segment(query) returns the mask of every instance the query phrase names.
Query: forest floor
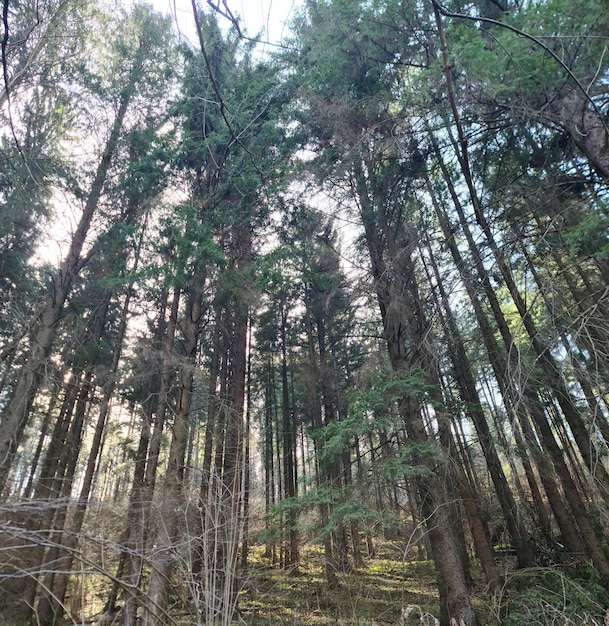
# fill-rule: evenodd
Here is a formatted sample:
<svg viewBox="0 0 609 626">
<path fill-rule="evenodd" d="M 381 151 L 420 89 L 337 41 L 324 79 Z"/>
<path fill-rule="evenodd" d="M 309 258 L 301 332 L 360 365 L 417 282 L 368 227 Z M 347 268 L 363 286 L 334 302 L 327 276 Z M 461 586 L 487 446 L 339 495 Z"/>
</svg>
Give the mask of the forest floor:
<svg viewBox="0 0 609 626">
<path fill-rule="evenodd" d="M 398 545 L 376 540 L 376 556 L 366 559 L 363 566 L 336 573 L 336 585 L 331 588 L 325 577 L 322 546 L 311 544 L 302 548 L 299 567 L 283 568 L 264 558 L 264 546 L 251 546 L 248 555 L 248 567 L 241 575 L 237 615 L 232 623 L 253 626 L 438 626 L 439 604 L 433 562 L 426 560 L 411 560 Z M 498 556 L 497 563 L 503 582 L 495 594 L 490 594 L 479 570 L 473 569 L 472 597 L 480 622 L 486 626 L 520 626 L 527 624 L 542 626 L 609 626 L 609 588 L 588 563 L 574 562 L 517 570 L 511 556 Z M 103 608 L 109 592 L 107 576 L 89 572 L 80 583 L 74 578 L 66 606 L 70 616 L 62 625 L 90 624 L 115 626 L 124 623 L 120 612 L 105 615 Z M 186 584 L 184 598 L 174 597 L 167 624 L 184 626 L 202 622 L 194 617 L 196 613 Z M 10 613 L 0 613 L 0 626 L 24 626 L 25 622 L 13 619 Z M 113 563 L 105 563 L 113 572 L 117 564 Z"/>
<path fill-rule="evenodd" d="M 250 626 L 300 626 L 329 625 L 346 626 L 404 624 L 434 625 L 438 610 L 438 597 L 432 561 L 406 561 L 398 559 L 396 551 L 384 548 L 375 558 L 366 560 L 365 566 L 336 574 L 337 588 L 330 588 L 325 578 L 320 551 L 312 547 L 301 555 L 301 566 L 290 570 L 270 566 L 254 552 L 249 571 L 249 576 L 239 603 L 241 618 Z"/>
<path fill-rule="evenodd" d="M 315 545 L 302 550 L 300 567 L 292 571 L 272 566 L 262 558 L 262 551 L 252 550 L 248 577 L 239 601 L 241 624 L 255 626 L 438 626 L 439 602 L 433 563 L 429 561 L 403 559 L 401 549 L 388 543 L 377 543 L 377 556 L 365 560 L 365 566 L 337 574 L 338 588 L 330 589 L 324 575 L 321 547 Z M 512 556 L 499 555 L 496 563 L 504 583 L 492 595 L 472 559 L 472 600 L 480 622 L 486 626 L 521 626 L 526 623 L 544 626 L 609 626 L 609 588 L 586 562 L 576 562 L 517 570 Z"/>
</svg>

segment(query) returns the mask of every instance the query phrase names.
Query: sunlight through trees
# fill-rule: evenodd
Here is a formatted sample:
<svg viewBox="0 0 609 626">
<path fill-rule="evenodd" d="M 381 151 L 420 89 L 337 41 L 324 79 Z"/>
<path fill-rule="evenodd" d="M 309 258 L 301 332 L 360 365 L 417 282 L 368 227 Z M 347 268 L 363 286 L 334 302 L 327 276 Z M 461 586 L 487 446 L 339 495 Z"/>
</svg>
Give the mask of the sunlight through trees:
<svg viewBox="0 0 609 626">
<path fill-rule="evenodd" d="M 0 111 L 0 616 L 6 625 L 112 623 L 134 626 L 314 623 L 479 625 L 488 624 L 607 624 L 609 619 L 609 469 L 608 8 L 601 0 L 470 3 L 403 0 L 307 0 L 281 8 L 289 22 L 280 39 L 273 6 L 257 25 L 231 0 L 168 7 L 120 6 L 76 0 L 3 0 Z M 394 582 L 401 592 L 380 615 L 369 587 L 391 595 Z M 434 577 L 435 591 L 423 601 L 412 572 Z"/>
</svg>

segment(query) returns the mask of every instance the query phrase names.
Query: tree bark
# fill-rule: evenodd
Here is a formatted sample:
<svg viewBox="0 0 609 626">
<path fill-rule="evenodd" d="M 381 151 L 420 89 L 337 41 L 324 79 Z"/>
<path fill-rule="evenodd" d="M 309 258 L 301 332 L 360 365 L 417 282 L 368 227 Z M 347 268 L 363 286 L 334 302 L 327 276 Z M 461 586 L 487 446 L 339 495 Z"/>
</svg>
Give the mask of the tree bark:
<svg viewBox="0 0 609 626">
<path fill-rule="evenodd" d="M 446 322 L 447 342 L 453 363 L 453 369 L 462 399 L 467 404 L 467 412 L 474 425 L 487 465 L 518 560 L 519 567 L 527 567 L 531 565 L 532 560 L 530 539 L 520 520 L 520 514 L 497 453 L 486 417 L 483 412 L 472 370 L 460 333 L 448 302 L 448 298 L 433 255 L 430 253 L 437 286 L 444 311 L 444 318 Z M 458 260 L 460 255 L 448 228 L 444 214 L 438 205 L 429 179 L 427 179 L 428 190 L 449 246 L 453 253 L 453 259 Z"/>
<path fill-rule="evenodd" d="M 393 230 L 385 223 L 381 207 L 375 207 L 369 197 L 361 165 L 355 167 L 354 182 L 362 219 L 389 357 L 393 369 L 407 371 L 414 367 L 425 372 L 431 385 L 434 381 L 428 377 L 432 367 L 427 350 L 426 323 L 418 307 L 415 279 L 407 247 L 398 250 Z M 449 503 L 455 501 L 455 494 L 447 492 L 447 486 L 454 483 L 450 477 L 451 469 L 423 458 L 419 462 L 430 467 L 430 474 L 414 478 L 421 500 L 421 511 L 426 521 L 440 592 L 440 626 L 449 626 L 452 620 L 467 626 L 477 625 L 478 621 L 472 606 L 467 583 L 468 574 L 459 549 L 459 542 L 454 532 L 455 519 L 451 519 Z M 436 444 L 428 434 L 421 413 L 413 398 L 404 397 L 401 410 L 409 440 L 425 448 L 435 448 Z M 384 256 L 388 250 L 390 267 L 386 264 Z"/>
<path fill-rule="evenodd" d="M 295 461 L 296 457 L 296 447 L 292 410 L 290 404 L 290 392 L 288 384 L 287 337 L 287 326 L 288 312 L 285 297 L 281 307 L 281 324 L 280 328 L 281 350 L 282 415 L 282 426 L 284 487 L 286 498 L 294 498 L 297 494 Z M 298 563 L 299 559 L 298 552 L 298 534 L 296 528 L 296 521 L 294 512 L 290 508 L 287 519 L 288 536 L 286 540 L 285 566 L 290 566 Z"/>
</svg>

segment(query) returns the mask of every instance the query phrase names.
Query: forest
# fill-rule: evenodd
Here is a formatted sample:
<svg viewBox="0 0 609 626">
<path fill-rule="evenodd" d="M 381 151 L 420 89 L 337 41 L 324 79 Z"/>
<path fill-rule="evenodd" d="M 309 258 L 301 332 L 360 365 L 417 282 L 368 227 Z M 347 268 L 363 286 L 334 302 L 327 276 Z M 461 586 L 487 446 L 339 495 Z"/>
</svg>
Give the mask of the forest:
<svg viewBox="0 0 609 626">
<path fill-rule="evenodd" d="M 609 626 L 609 4 L 601 0 L 306 0 L 295 5 L 281 41 L 267 42 L 244 23 L 231 0 L 194 0 L 181 24 L 151 6 L 102 0 L 2 0 L 0 110 L 0 623 L 10 626 L 114 625 L 471 626 Z"/>
</svg>

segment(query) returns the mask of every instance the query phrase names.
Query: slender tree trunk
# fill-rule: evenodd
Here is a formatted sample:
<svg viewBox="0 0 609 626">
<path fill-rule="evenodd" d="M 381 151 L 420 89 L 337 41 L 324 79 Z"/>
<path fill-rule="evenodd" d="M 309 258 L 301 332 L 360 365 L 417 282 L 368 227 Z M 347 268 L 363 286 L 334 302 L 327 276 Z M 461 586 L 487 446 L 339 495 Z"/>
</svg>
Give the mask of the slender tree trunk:
<svg viewBox="0 0 609 626">
<path fill-rule="evenodd" d="M 483 412 L 471 367 L 460 333 L 448 302 L 448 298 L 433 255 L 430 249 L 430 258 L 444 312 L 447 332 L 447 341 L 453 362 L 455 376 L 462 399 L 467 405 L 467 411 L 474 425 L 494 486 L 518 560 L 519 567 L 530 566 L 532 559 L 530 539 L 522 526 L 517 506 L 503 470 L 501 462 L 497 453 L 486 417 Z M 427 179 L 428 190 L 454 258 L 459 259 L 460 257 L 443 212 L 439 207 L 429 179 Z"/>
<path fill-rule="evenodd" d="M 38 565 L 41 572 L 46 572 L 45 579 L 52 582 L 58 551 L 57 543 L 65 518 L 69 488 L 66 493 L 66 485 L 71 486 L 70 466 L 75 469 L 76 459 L 80 449 L 80 434 L 90 392 L 90 385 L 92 378 L 92 368 L 82 369 L 82 365 L 72 365 L 70 378 L 65 386 L 64 397 L 42 465 L 40 473 L 32 489 L 37 500 L 47 505 L 48 509 L 45 515 L 30 516 L 27 522 L 27 528 L 30 533 L 40 532 L 43 527 L 48 534 L 47 542 L 33 545 L 30 550 L 30 559 L 32 563 Z M 106 307 L 103 302 L 85 328 L 79 339 L 83 342 L 98 340 L 104 323 Z M 36 576 L 30 576 L 21 586 L 20 593 L 25 599 L 25 603 L 31 612 L 35 612 L 35 600 L 38 582 Z"/>
<path fill-rule="evenodd" d="M 312 317 L 311 315 L 307 315 L 307 332 L 308 362 L 314 384 L 309 387 L 309 404 L 311 412 L 311 421 L 316 432 L 320 431 L 323 426 L 322 409 L 318 392 L 318 384 L 319 376 Z M 330 589 L 337 589 L 338 583 L 333 547 L 330 534 L 328 530 L 329 510 L 328 504 L 322 501 L 318 506 L 321 524 L 323 531 L 324 561 L 324 572 L 327 583 Z M 321 466 L 320 460 L 323 452 L 323 439 L 317 434 L 314 438 L 316 484 L 321 487 L 327 484 L 327 474 Z"/>
<path fill-rule="evenodd" d="M 489 245 L 520 315 L 536 354 L 545 379 L 560 405 L 587 465 L 591 465 L 589 442 L 583 423 L 555 363 L 550 355 L 547 347 L 542 346 L 536 329 L 529 315 L 524 302 L 516 286 L 511 273 L 497 247 L 489 227 L 480 209 L 477 198 L 473 202 L 477 220 L 484 232 Z M 561 451 L 548 424 L 547 418 L 540 404 L 539 399 L 527 380 L 524 384 L 525 388 L 524 392 L 532 412 L 532 416 L 541 438 L 550 456 L 565 491 L 565 497 L 571 509 L 572 514 L 576 521 L 588 554 L 599 571 L 604 575 L 609 574 L 609 561 L 605 556 L 592 528 L 585 507 L 566 465 Z M 603 466 L 596 469 L 596 474 L 603 477 L 603 484 L 609 485 L 609 477 Z M 475 194 L 472 183 L 470 185 L 473 199 Z M 510 335 L 509 346 L 514 345 Z"/>
<path fill-rule="evenodd" d="M 468 189 L 477 223 L 482 229 L 527 332 L 546 378 L 556 397 L 576 439 L 579 435 L 581 420 L 577 414 L 570 396 L 552 358 L 545 347 L 540 342 L 537 331 L 516 286 L 511 273 L 498 249 L 487 222 L 483 214 L 475 188 L 470 167 L 467 143 L 455 101 L 444 32 L 438 7 L 434 3 L 434 12 L 440 38 L 449 99 L 458 135 L 458 146 L 456 150 Z M 609 572 L 609 563 L 591 527 L 584 505 L 565 464 L 537 397 L 526 381 L 524 394 L 528 401 L 536 428 L 549 453 L 565 491 L 565 495 L 577 524 L 589 556 L 600 573 L 606 576 Z M 510 338 L 509 346 L 514 345 Z"/>
<path fill-rule="evenodd" d="M 282 304 L 280 333 L 281 345 L 281 373 L 282 395 L 282 426 L 284 487 L 286 498 L 293 498 L 297 495 L 296 488 L 295 453 L 295 444 L 293 418 L 290 402 L 290 394 L 288 378 L 287 345 L 287 319 L 288 313 L 285 300 Z M 290 508 L 286 522 L 288 533 L 286 540 L 286 547 L 285 566 L 298 565 L 298 534 L 296 528 L 296 519 L 293 511 Z"/>
<path fill-rule="evenodd" d="M 174 373 L 174 343 L 180 302 L 181 288 L 176 286 L 173 291 L 173 295 L 166 336 L 163 342 L 162 367 L 155 418 L 151 435 L 145 471 L 143 497 L 144 508 L 143 521 L 144 528 L 148 528 L 150 524 L 153 495 L 155 490 L 156 476 L 162 443 L 162 437 L 168 405 L 168 394 Z"/>
<path fill-rule="evenodd" d="M 588 382 L 581 369 L 577 364 L 573 362 L 573 371 L 589 406 L 590 412 L 589 426 L 585 425 L 578 412 L 570 401 L 565 400 L 569 407 L 571 419 L 566 419 L 573 433 L 573 428 L 577 429 L 577 435 L 573 434 L 586 465 L 592 480 L 600 490 L 603 497 L 606 501 L 609 496 L 607 489 L 609 477 L 602 463 L 601 455 L 595 445 L 590 431 L 597 426 L 604 439 L 606 445 L 609 445 L 609 425 Z M 545 303 L 547 308 L 550 309 L 549 297 L 544 284 L 528 252 L 524 247 L 521 251 L 529 266 L 530 270 Z M 574 346 L 567 338 L 565 332 L 561 330 L 561 339 L 564 347 L 572 356 Z M 561 387 L 565 387 L 563 382 Z"/>
<path fill-rule="evenodd" d="M 152 557 L 150 579 L 144 605 L 143 625 L 148 626 L 163 626 L 167 619 L 166 613 L 171 585 L 171 577 L 176 557 L 174 550 L 180 512 L 184 510 L 184 495 L 183 491 L 184 465 L 188 436 L 189 418 L 193 392 L 193 368 L 196 358 L 200 329 L 202 306 L 202 292 L 205 281 L 204 277 L 198 276 L 190 284 L 183 320 L 184 339 L 182 344 L 183 358 L 179 373 L 180 391 L 173 424 L 168 467 L 165 475 L 162 499 L 159 505 L 159 525 L 155 543 L 156 547 Z"/>
<path fill-rule="evenodd" d="M 205 434 L 200 495 L 201 506 L 207 506 L 210 488 L 212 467 L 214 452 L 215 435 L 222 403 L 219 397 L 219 386 L 222 334 L 220 317 L 221 313 L 218 307 L 214 307 L 216 319 L 216 323 L 213 330 L 212 351 L 209 373 L 208 406 Z"/>
<path fill-rule="evenodd" d="M 248 331 L 247 349 L 246 396 L 245 419 L 244 446 L 244 465 L 243 488 L 243 517 L 244 523 L 243 534 L 243 538 L 241 550 L 241 566 L 244 571 L 248 565 L 249 533 L 250 498 L 251 492 L 251 469 L 250 465 L 251 461 L 251 444 L 250 440 L 251 436 L 251 408 L 252 400 L 251 396 L 252 386 L 252 324 L 250 320 Z"/>
<path fill-rule="evenodd" d="M 449 248 L 456 263 L 476 314 L 477 319 L 482 331 L 482 336 L 501 392 L 506 404 L 518 418 L 523 430 L 524 438 L 540 469 L 539 474 L 547 494 L 550 505 L 560 528 L 567 549 L 575 555 L 582 555 L 583 545 L 578 531 L 556 484 L 553 468 L 538 446 L 537 439 L 529 421 L 529 411 L 537 425 L 547 420 L 536 391 L 530 386 L 528 377 L 519 375 L 520 363 L 516 347 L 496 294 L 491 286 L 487 271 L 484 267 L 480 252 L 475 242 L 434 138 L 431 136 L 442 171 L 453 201 L 485 294 L 505 345 L 509 361 L 509 366 L 495 339 L 494 333 L 481 306 L 476 288 L 466 269 L 467 265 L 445 227 Z M 522 379 L 521 396 L 519 388 Z M 438 215 L 442 217 L 442 212 L 438 210 Z"/>
<path fill-rule="evenodd" d="M 158 361 L 160 365 L 159 370 L 152 373 L 148 385 L 148 395 L 143 403 L 139 442 L 134 461 L 134 470 L 125 527 L 119 542 L 122 547 L 116 573 L 112 582 L 112 587 L 106 602 L 105 613 L 113 614 L 120 587 L 125 590 L 125 600 L 123 608 L 123 616 L 124 626 L 134 626 L 137 622 L 137 613 L 140 602 L 140 586 L 147 529 L 146 524 L 148 508 L 146 482 L 145 477 L 151 439 L 151 426 L 156 423 L 158 412 L 163 406 L 163 401 L 160 396 L 163 391 L 163 380 L 167 376 L 165 360 L 168 352 L 164 348 L 171 349 L 176 324 L 166 323 L 167 306 L 169 294 L 166 289 L 162 294 L 155 332 L 152 341 L 152 351 L 159 351 L 162 355 Z M 167 335 L 171 335 L 170 342 Z"/>
<path fill-rule="evenodd" d="M 275 394 L 275 389 L 273 373 L 273 359 L 272 354 L 269 354 L 266 366 L 265 387 L 265 400 L 264 404 L 265 408 L 264 421 L 264 465 L 265 487 L 265 527 L 267 531 L 270 530 L 270 522 L 268 516 L 274 503 L 275 491 L 274 466 L 273 423 L 273 409 Z M 265 558 L 272 559 L 274 552 L 274 541 L 269 539 L 265 545 Z"/>
<path fill-rule="evenodd" d="M 223 604 L 220 608 L 222 613 L 231 614 L 237 602 L 238 584 L 237 570 L 239 542 L 242 538 L 242 491 L 244 432 L 244 413 L 245 409 L 249 310 L 245 294 L 237 293 L 234 297 L 231 313 L 229 315 L 231 332 L 229 358 L 230 385 L 228 387 L 228 404 L 226 432 L 226 443 L 222 473 L 223 483 L 226 490 L 226 501 L 220 504 L 221 508 L 220 520 L 226 532 L 222 533 L 223 547 L 219 552 L 220 560 L 215 564 L 217 581 L 222 592 Z M 232 235 L 233 239 L 232 261 L 235 270 L 244 281 L 250 276 L 252 256 L 252 230 L 248 220 L 238 223 Z"/>
<path fill-rule="evenodd" d="M 66 448 L 66 443 L 75 408 L 82 385 L 84 372 L 78 372 L 73 370 L 66 386 L 62 403 L 41 467 L 39 476 L 33 487 L 34 499 L 46 499 L 59 496 L 61 489 L 61 458 Z"/>
<path fill-rule="evenodd" d="M 57 325 L 61 317 L 65 302 L 71 290 L 75 279 L 86 261 L 80 256 L 93 219 L 96 213 L 111 163 L 117 148 L 124 121 L 133 96 L 142 74 L 142 67 L 145 55 L 143 47 L 140 45 L 133 63 L 128 82 L 123 90 L 117 114 L 83 209 L 82 215 L 73 235 L 68 253 L 59 271 L 54 277 L 52 287 L 38 316 L 31 334 L 29 351 L 26 361 L 19 371 L 9 401 L 2 412 L 0 430 L 0 493 L 4 488 L 14 454 L 21 440 L 33 402 L 44 375 L 45 366 L 54 342 Z"/>
<path fill-rule="evenodd" d="M 43 621 L 52 622 L 60 615 L 68 585 L 69 572 L 73 559 L 73 554 L 77 539 L 84 523 L 86 511 L 100 453 L 112 396 L 116 385 L 116 378 L 124 344 L 133 289 L 135 279 L 131 279 L 127 287 L 118 325 L 118 330 L 111 361 L 103 387 L 98 417 L 80 494 L 70 526 L 70 533 L 62 539 L 67 553 L 62 559 L 61 572 L 55 577 L 46 581 L 43 599 L 39 606 L 39 618 Z M 144 220 L 135 255 L 133 271 L 135 273 L 139 265 L 141 248 L 147 220 Z M 102 319 L 105 319 L 110 300 L 109 295 L 104 302 Z M 74 465 L 80 450 L 80 438 L 74 453 Z M 100 336 L 102 324 L 98 323 L 99 328 L 94 337 Z"/>
<path fill-rule="evenodd" d="M 29 499 L 33 496 L 34 481 L 47 436 L 53 413 L 55 409 L 56 403 L 59 393 L 59 388 L 51 395 L 49 407 L 45 413 L 38 438 L 38 442 L 32 458 L 29 476 L 22 495 L 24 499 Z"/>
<path fill-rule="evenodd" d="M 103 387 L 98 416 L 79 497 L 73 517 L 70 523 L 70 532 L 67 537 L 63 537 L 68 555 L 62 560 L 62 572 L 53 580 L 53 585 L 48 587 L 49 594 L 45 605 L 40 605 L 41 616 L 48 620 L 50 615 L 55 615 L 59 612 L 64 600 L 67 589 L 69 574 L 73 558 L 72 554 L 79 534 L 82 528 L 99 457 L 112 396 L 114 391 L 116 374 L 123 346 L 131 297 L 129 289 L 123 305 L 119 326 L 119 330 L 114 349 L 108 377 Z"/>
<path fill-rule="evenodd" d="M 75 410 L 75 414 L 66 448 L 66 452 L 65 470 L 62 477 L 61 498 L 64 502 L 62 506 L 58 507 L 53 524 L 53 532 L 49 537 L 51 547 L 44 559 L 50 564 L 43 568 L 46 572 L 40 585 L 41 591 L 36 610 L 36 620 L 44 626 L 55 624 L 64 612 L 57 607 L 60 600 L 53 595 L 53 587 L 59 572 L 69 571 L 73 558 L 71 554 L 65 554 L 63 546 L 65 528 L 68 510 L 68 503 L 73 483 L 78 457 L 80 451 L 87 404 L 91 390 L 92 373 L 87 372 Z"/>
<path fill-rule="evenodd" d="M 379 233 L 377 221 L 382 208 L 375 210 L 366 190 L 364 173 L 357 169 L 354 173 L 356 192 L 359 200 L 362 219 L 390 361 L 394 370 L 408 370 L 412 364 L 420 366 L 425 373 L 430 371 L 429 357 L 425 352 L 425 322 L 417 308 L 416 288 L 408 250 L 389 250 L 392 268 L 386 266 L 384 256 L 387 243 L 393 244 L 391 232 L 380 216 L 381 225 Z M 452 619 L 467 626 L 477 625 L 478 621 L 472 606 L 467 584 L 468 576 L 459 548 L 459 543 L 454 531 L 454 519 L 450 519 L 450 507 L 446 505 L 455 499 L 453 493 L 448 493 L 444 473 L 450 474 L 450 467 L 431 467 L 430 475 L 417 477 L 415 481 L 421 498 L 421 510 L 426 522 L 436 570 L 440 595 L 440 626 L 449 626 Z M 424 447 L 435 444 L 428 435 L 421 412 L 408 397 L 403 399 L 401 410 L 409 440 Z M 403 341 L 408 341 L 410 353 L 405 350 Z M 420 462 L 430 464 L 424 458 Z"/>
</svg>

